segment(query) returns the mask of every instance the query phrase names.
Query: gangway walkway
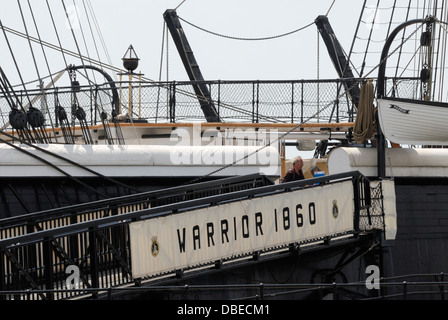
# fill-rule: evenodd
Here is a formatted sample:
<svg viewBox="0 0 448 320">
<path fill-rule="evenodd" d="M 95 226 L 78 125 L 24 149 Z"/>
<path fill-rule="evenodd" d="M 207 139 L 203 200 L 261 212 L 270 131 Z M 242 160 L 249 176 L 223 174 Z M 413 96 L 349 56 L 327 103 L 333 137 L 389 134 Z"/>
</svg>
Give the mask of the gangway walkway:
<svg viewBox="0 0 448 320">
<path fill-rule="evenodd" d="M 318 250 L 341 241 L 359 241 L 370 231 L 384 228 L 381 194 L 372 198 L 371 182 L 357 171 L 276 185 L 263 176 L 255 175 L 222 179 L 57 209 L 0 220 L 0 299 L 67 299 L 86 296 L 97 296 L 98 292 L 91 294 L 78 289 L 104 289 L 154 283 L 161 279 L 178 278 L 188 273 L 201 273 L 215 268 L 218 272 L 223 265 L 238 261 L 249 261 L 256 257 L 268 255 L 275 258 L 277 254 L 304 246 L 312 247 Z M 373 209 L 372 201 L 380 201 L 377 213 Z M 379 217 L 379 222 L 372 223 L 375 214 Z"/>
</svg>

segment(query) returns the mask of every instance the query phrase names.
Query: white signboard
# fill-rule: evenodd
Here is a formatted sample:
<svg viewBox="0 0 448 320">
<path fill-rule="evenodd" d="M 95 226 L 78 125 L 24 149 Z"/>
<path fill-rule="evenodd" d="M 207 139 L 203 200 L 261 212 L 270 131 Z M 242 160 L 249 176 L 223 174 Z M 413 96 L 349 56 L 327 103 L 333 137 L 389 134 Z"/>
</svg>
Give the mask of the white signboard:
<svg viewBox="0 0 448 320">
<path fill-rule="evenodd" d="M 332 184 L 230 203 L 222 205 L 136 222 L 130 224 L 130 235 L 133 278 L 137 278 L 165 273 L 197 266 L 204 264 L 285 245 L 339 234 L 353 230 L 353 218 L 354 210 L 352 181 Z"/>
</svg>

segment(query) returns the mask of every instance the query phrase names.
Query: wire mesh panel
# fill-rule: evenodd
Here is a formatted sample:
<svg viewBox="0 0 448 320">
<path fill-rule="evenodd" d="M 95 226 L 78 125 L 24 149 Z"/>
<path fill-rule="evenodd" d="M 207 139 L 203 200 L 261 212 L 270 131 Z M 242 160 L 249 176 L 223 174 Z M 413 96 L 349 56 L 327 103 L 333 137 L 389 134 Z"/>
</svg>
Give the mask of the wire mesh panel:
<svg viewBox="0 0 448 320">
<path fill-rule="evenodd" d="M 379 183 L 374 186 L 369 187 L 371 195 L 371 202 L 368 207 L 364 208 L 360 212 L 360 229 L 365 231 L 372 230 L 384 230 L 385 225 L 384 218 L 383 198 L 382 189 L 382 185 L 380 181 Z"/>
</svg>

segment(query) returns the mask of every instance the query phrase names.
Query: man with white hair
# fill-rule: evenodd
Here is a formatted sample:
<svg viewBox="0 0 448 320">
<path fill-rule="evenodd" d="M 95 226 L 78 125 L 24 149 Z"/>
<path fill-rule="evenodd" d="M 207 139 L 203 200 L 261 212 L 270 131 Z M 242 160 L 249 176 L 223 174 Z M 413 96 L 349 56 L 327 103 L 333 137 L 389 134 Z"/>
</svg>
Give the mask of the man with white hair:
<svg viewBox="0 0 448 320">
<path fill-rule="evenodd" d="M 299 156 L 298 156 L 293 159 L 292 164 L 292 168 L 288 170 L 286 174 L 281 181 L 282 183 L 287 182 L 305 179 L 302 171 L 303 163 L 303 159 Z"/>
</svg>

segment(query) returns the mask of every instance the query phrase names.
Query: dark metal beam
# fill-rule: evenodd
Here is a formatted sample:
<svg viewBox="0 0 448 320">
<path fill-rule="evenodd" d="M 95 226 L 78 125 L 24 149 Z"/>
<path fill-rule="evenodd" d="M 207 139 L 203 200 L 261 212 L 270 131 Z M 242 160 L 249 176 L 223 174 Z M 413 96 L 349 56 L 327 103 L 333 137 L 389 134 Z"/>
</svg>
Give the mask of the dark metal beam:
<svg viewBox="0 0 448 320">
<path fill-rule="evenodd" d="M 331 60 L 340 78 L 344 80 L 343 82 L 346 90 L 350 96 L 353 104 L 357 108 L 359 103 L 360 91 L 359 85 L 355 78 L 349 65 L 349 61 L 347 60 L 344 52 L 330 24 L 327 16 L 322 15 L 315 18 L 315 23 L 326 46 Z"/>
<path fill-rule="evenodd" d="M 111 87 L 112 95 L 112 109 L 116 114 L 112 116 L 114 116 L 118 115 L 119 111 L 119 96 L 118 91 L 113 80 L 110 75 L 103 70 L 94 66 L 90 65 L 81 65 L 77 66 L 73 65 L 71 65 L 67 67 L 67 71 L 83 69 L 90 69 L 98 72 L 102 74 L 108 82 L 109 86 Z"/>
<path fill-rule="evenodd" d="M 201 71 L 186 37 L 179 19 L 175 10 L 171 9 L 165 11 L 164 18 L 180 56 L 189 77 L 190 81 L 204 81 Z M 222 122 L 216 110 L 210 94 L 209 90 L 205 84 L 195 83 L 193 87 L 207 121 L 208 122 Z"/>
</svg>

